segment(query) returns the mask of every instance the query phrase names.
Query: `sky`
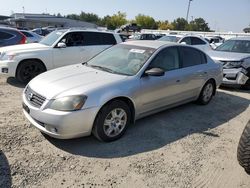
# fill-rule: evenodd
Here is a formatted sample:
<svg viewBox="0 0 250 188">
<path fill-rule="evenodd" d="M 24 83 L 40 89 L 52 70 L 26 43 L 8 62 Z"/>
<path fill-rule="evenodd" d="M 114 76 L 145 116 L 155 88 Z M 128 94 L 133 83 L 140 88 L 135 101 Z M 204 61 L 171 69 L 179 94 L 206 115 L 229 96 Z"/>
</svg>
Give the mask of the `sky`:
<svg viewBox="0 0 250 188">
<path fill-rule="evenodd" d="M 60 13 L 63 15 L 72 14 L 74 13 L 79 14 L 81 11 L 90 13 L 94 13 L 102 17 L 106 15 L 113 15 L 119 11 L 127 13 L 127 19 L 134 19 L 134 17 L 140 13 L 151 16 L 156 20 L 167 20 L 172 22 L 175 19 L 179 17 L 186 17 L 189 0 L 43 0 L 39 1 L 33 0 L 0 0 L 0 1 L 4 1 L 4 6 L 0 6 L 0 15 L 5 15 L 9 16 L 12 12 L 19 13 L 25 12 L 26 13 L 44 13 L 55 14 Z M 250 0 L 192 0 L 190 8 L 189 19 L 190 20 L 200 17 L 204 18 L 208 23 L 210 28 L 217 31 L 234 32 L 241 32 L 246 27 L 250 26 Z"/>
</svg>

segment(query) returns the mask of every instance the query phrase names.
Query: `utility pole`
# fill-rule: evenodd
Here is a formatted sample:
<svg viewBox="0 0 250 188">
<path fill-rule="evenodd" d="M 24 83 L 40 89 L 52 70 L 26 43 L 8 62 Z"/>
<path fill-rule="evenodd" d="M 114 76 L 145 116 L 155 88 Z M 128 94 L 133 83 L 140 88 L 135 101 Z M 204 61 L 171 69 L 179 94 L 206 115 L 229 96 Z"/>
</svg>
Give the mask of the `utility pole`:
<svg viewBox="0 0 250 188">
<path fill-rule="evenodd" d="M 186 20 L 188 23 L 188 19 L 190 7 L 191 1 L 192 1 L 194 0 L 189 0 L 187 12 Z"/>
</svg>

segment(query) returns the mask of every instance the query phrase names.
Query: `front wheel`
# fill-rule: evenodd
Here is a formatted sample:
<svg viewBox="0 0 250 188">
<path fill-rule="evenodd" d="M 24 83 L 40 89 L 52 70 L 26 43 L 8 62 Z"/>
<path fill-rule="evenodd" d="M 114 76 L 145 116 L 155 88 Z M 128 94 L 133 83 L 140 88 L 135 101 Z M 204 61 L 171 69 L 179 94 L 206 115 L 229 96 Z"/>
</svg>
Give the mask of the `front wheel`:
<svg viewBox="0 0 250 188">
<path fill-rule="evenodd" d="M 249 174 L 250 176 L 250 121 L 249 121 L 244 130 L 239 141 L 237 152 L 237 158 L 240 165 L 244 168 L 248 175 Z"/>
<path fill-rule="evenodd" d="M 210 80 L 203 86 L 203 87 L 200 94 L 198 100 L 196 101 L 200 104 L 204 105 L 208 104 L 211 100 L 216 89 L 216 87 L 214 83 Z"/>
<path fill-rule="evenodd" d="M 130 122 L 131 116 L 131 114 L 130 110 L 128 106 L 125 102 L 116 100 L 118 101 L 113 101 L 104 106 L 100 111 L 97 116 L 94 124 L 93 131 L 92 131 L 96 138 L 97 138 L 102 141 L 106 142 L 110 142 L 119 139 L 125 132 Z"/>
<path fill-rule="evenodd" d="M 23 83 L 27 83 L 32 79 L 38 75 L 46 71 L 46 69 L 42 63 L 36 60 L 26 60 L 19 65 L 17 69 L 16 76 L 17 80 Z"/>
</svg>

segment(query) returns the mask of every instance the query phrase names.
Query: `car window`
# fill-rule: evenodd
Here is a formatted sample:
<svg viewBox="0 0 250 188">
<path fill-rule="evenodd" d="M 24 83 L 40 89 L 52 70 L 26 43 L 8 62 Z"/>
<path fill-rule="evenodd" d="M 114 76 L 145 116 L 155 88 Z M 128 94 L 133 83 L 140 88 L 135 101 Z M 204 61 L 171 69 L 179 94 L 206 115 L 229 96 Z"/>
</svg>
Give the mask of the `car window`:
<svg viewBox="0 0 250 188">
<path fill-rule="evenodd" d="M 215 49 L 218 51 L 234 52 L 241 53 L 250 53 L 250 41 L 246 40 L 229 40 L 227 41 Z"/>
<path fill-rule="evenodd" d="M 194 45 L 202 45 L 207 44 L 205 42 L 197 37 L 190 37 L 191 39 L 191 44 Z"/>
<path fill-rule="evenodd" d="M 20 31 L 27 37 L 34 37 L 29 33 L 24 31 Z"/>
<path fill-rule="evenodd" d="M 202 52 L 196 49 L 187 47 L 180 47 L 180 54 L 182 61 L 182 66 L 183 68 L 193 66 L 207 63 L 206 55 Z"/>
<path fill-rule="evenodd" d="M 0 40 L 6 40 L 11 38 L 15 35 L 13 35 L 9 33 L 0 31 Z"/>
<path fill-rule="evenodd" d="M 113 34 L 107 33 L 97 33 L 101 39 L 101 41 L 100 45 L 114 45 L 118 43 L 116 41 Z"/>
<path fill-rule="evenodd" d="M 181 39 L 180 43 L 184 42 L 189 45 L 191 45 L 191 41 L 190 37 L 183 37 L 185 38 Z"/>
<path fill-rule="evenodd" d="M 67 47 L 82 46 L 84 45 L 84 37 L 82 32 L 72 32 L 67 34 L 62 38 L 61 42 L 64 42 L 65 43 Z"/>
<path fill-rule="evenodd" d="M 162 50 L 158 53 L 151 63 L 150 62 L 149 68 L 160 68 L 166 71 L 168 71 L 180 68 L 180 64 L 178 51 L 177 47 L 170 47 Z"/>
</svg>

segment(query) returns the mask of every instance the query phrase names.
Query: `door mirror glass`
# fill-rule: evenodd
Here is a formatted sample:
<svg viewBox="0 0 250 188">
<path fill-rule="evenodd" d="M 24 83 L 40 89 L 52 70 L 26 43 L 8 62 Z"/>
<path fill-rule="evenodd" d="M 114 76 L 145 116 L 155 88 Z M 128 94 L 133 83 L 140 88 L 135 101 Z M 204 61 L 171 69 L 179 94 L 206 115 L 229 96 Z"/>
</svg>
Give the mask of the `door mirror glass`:
<svg viewBox="0 0 250 188">
<path fill-rule="evenodd" d="M 145 70 L 145 75 L 152 76 L 162 76 L 166 73 L 165 72 L 163 69 L 159 68 L 152 68 L 150 69 L 146 71 Z"/>
<path fill-rule="evenodd" d="M 57 48 L 66 48 L 66 44 L 63 42 L 61 42 L 57 44 Z"/>
</svg>

